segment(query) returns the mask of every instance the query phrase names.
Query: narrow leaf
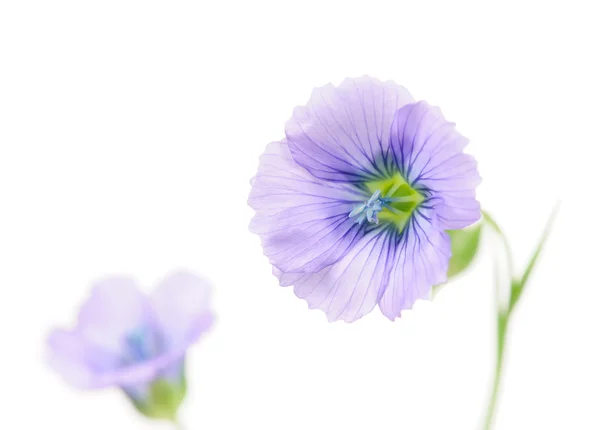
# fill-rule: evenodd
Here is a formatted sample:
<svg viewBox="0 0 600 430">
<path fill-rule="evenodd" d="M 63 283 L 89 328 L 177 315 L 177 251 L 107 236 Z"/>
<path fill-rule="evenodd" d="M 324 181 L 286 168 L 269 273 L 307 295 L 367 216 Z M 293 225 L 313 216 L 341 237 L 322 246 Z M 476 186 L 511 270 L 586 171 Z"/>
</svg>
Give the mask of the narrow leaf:
<svg viewBox="0 0 600 430">
<path fill-rule="evenodd" d="M 555 219 L 560 205 L 558 203 L 553 210 L 547 222 L 541 237 L 535 250 L 523 274 L 519 280 L 513 282 L 511 293 L 511 309 L 515 306 L 524 290 L 528 280 L 536 264 L 546 242 Z"/>
</svg>

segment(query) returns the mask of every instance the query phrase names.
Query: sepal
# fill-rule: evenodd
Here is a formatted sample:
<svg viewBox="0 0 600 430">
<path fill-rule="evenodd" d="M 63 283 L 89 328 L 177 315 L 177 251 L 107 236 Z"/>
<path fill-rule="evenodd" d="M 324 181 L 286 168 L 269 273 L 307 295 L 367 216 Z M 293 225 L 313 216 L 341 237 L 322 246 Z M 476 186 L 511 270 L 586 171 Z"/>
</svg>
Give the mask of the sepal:
<svg viewBox="0 0 600 430">
<path fill-rule="evenodd" d="M 161 419 L 176 422 L 177 413 L 180 406 L 185 398 L 187 385 L 185 376 L 183 373 L 180 378 L 174 380 L 165 378 L 158 379 L 150 383 L 143 391 L 143 395 L 131 395 L 130 390 L 125 390 L 132 403 L 140 413 L 151 419 Z"/>
</svg>

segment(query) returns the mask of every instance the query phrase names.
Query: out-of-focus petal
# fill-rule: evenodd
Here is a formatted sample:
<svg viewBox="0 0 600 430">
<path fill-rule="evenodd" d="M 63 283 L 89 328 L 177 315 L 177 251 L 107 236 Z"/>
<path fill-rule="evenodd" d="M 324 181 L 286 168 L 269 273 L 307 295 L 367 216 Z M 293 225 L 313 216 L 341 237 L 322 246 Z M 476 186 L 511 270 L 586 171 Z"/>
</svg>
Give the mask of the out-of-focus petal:
<svg viewBox="0 0 600 430">
<path fill-rule="evenodd" d="M 470 155 L 463 153 L 464 147 L 468 144 L 468 140 L 457 132 L 453 124 L 445 120 L 439 108 L 431 106 L 424 101 L 404 106 L 398 110 L 391 131 L 391 143 L 394 160 L 403 175 L 413 187 L 428 190 L 430 195 L 441 198 L 444 202 L 438 205 L 436 209 L 443 229 L 447 230 L 464 228 L 478 220 L 480 216 L 480 206 L 475 197 L 475 190 L 481 179 L 478 173 L 476 160 Z"/>
<path fill-rule="evenodd" d="M 71 332 L 67 331 L 56 330 L 49 337 L 47 347 L 47 363 L 64 378 L 66 382 L 78 388 L 85 389 L 94 389 L 112 386 L 128 387 L 130 390 L 137 389 L 141 390 L 146 384 L 156 379 L 170 375 L 170 369 L 183 359 L 186 351 L 182 349 L 169 351 L 147 361 L 127 365 L 122 362 L 122 357 L 116 356 L 95 345 L 91 344 L 76 331 Z"/>
<path fill-rule="evenodd" d="M 152 308 L 148 297 L 139 290 L 135 281 L 126 277 L 111 277 L 96 282 L 88 299 L 81 309 L 78 318 L 78 329 L 82 337 L 89 343 L 106 350 L 116 355 L 122 353 L 125 339 L 128 334 L 136 331 L 141 327 L 154 325 L 154 317 Z"/>
<path fill-rule="evenodd" d="M 88 389 L 102 386 L 101 374 L 111 372 L 120 365 L 119 357 L 95 345 L 91 344 L 81 337 L 76 331 L 54 330 L 49 336 L 47 344 L 47 360 L 50 366 L 62 376 L 66 382 L 78 388 Z"/>
<path fill-rule="evenodd" d="M 155 369 L 151 376 L 147 376 L 138 382 L 121 383 L 121 387 L 134 402 L 141 403 L 145 401 L 150 394 L 152 383 L 157 380 L 161 380 L 176 385 L 185 382 L 185 358 L 183 356 L 172 359 L 170 363 L 165 363 L 164 366 L 157 366 L 157 361 L 145 364 L 141 368 Z M 128 379 L 121 376 L 120 380 Z M 126 372 L 122 371 L 120 375 L 124 375 Z"/>
<path fill-rule="evenodd" d="M 364 193 L 352 186 L 325 182 L 312 176 L 294 161 L 285 142 L 275 142 L 268 145 L 265 152 L 261 157 L 259 167 L 249 198 L 249 204 L 257 212 L 250 225 L 250 230 L 260 236 L 265 254 L 273 265 L 286 272 L 315 272 L 337 261 L 360 237 L 361 232 L 359 226 L 348 216 L 354 206 L 367 198 Z"/>
<path fill-rule="evenodd" d="M 196 275 L 186 271 L 179 271 L 167 276 L 154 291 L 151 296 L 156 319 L 162 331 L 165 350 L 184 350 L 210 328 L 215 318 L 210 308 L 211 288 L 210 282 Z"/>
<path fill-rule="evenodd" d="M 379 306 L 383 314 L 392 320 L 400 316 L 402 310 L 411 308 L 417 299 L 428 299 L 433 286 L 446 281 L 449 260 L 451 253 L 450 240 L 437 219 L 434 210 L 430 209 L 420 208 L 415 213 L 405 228 L 395 250 L 394 258 L 395 263 L 389 277 L 389 283 L 379 302 Z"/>
<path fill-rule="evenodd" d="M 394 263 L 394 247 L 396 233 L 391 229 L 374 229 L 365 235 L 349 250 L 340 261 L 316 273 L 306 274 L 299 278 L 293 280 L 295 294 L 307 301 L 310 308 L 317 308 L 325 312 L 330 321 L 341 319 L 347 322 L 354 321 L 372 310 L 379 300 L 387 285 L 390 273 Z"/>
<path fill-rule="evenodd" d="M 286 134 L 294 160 L 316 177 L 329 181 L 357 182 L 377 178 L 385 171 L 389 156 L 389 133 L 396 111 L 401 107 L 415 100 L 405 88 L 391 82 L 382 82 L 377 79 L 365 76 L 357 79 L 345 79 L 338 88 L 331 85 L 315 89 L 307 105 L 295 109 L 292 117 L 286 125 Z"/>
</svg>

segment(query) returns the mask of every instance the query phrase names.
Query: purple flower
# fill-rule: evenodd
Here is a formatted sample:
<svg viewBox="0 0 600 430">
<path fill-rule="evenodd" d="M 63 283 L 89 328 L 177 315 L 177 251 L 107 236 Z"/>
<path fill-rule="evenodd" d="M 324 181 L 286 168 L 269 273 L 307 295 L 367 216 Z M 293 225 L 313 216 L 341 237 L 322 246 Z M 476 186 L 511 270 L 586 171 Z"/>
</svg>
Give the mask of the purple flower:
<svg viewBox="0 0 600 430">
<path fill-rule="evenodd" d="M 177 409 L 185 394 L 184 358 L 189 346 L 211 327 L 214 317 L 209 307 L 210 286 L 206 281 L 188 272 L 177 272 L 162 281 L 151 295 L 142 294 L 133 279 L 122 277 L 107 278 L 96 283 L 88 300 L 81 308 L 75 329 L 70 330 L 54 329 L 48 340 L 48 352 L 50 365 L 62 375 L 67 382 L 78 388 L 89 389 L 117 386 L 123 389 L 142 413 L 153 418 L 174 419 Z"/>
<path fill-rule="evenodd" d="M 378 305 L 385 316 L 393 320 L 418 299 L 428 297 L 432 286 L 445 282 L 450 256 L 450 240 L 445 231 L 464 228 L 480 218 L 480 207 L 474 191 L 480 181 L 475 158 L 462 152 L 468 141 L 456 131 L 453 124 L 446 121 L 438 108 L 414 100 L 406 89 L 393 83 L 362 76 L 357 79 L 347 79 L 337 88 L 330 85 L 315 90 L 306 106 L 296 108 L 291 119 L 286 125 L 286 139 L 269 144 L 261 157 L 257 175 L 253 178 L 249 204 L 257 212 L 249 228 L 260 236 L 264 250 L 282 287 L 293 285 L 295 294 L 308 302 L 309 307 L 323 310 L 331 321 L 341 319 L 350 322 L 361 317 Z"/>
</svg>

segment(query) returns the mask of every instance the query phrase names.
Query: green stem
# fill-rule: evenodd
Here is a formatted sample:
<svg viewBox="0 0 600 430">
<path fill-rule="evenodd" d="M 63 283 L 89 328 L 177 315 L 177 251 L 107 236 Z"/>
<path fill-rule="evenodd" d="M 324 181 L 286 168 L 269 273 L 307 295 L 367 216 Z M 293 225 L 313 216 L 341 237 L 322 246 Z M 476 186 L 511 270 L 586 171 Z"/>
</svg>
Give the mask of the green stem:
<svg viewBox="0 0 600 430">
<path fill-rule="evenodd" d="M 515 277 L 512 254 L 509 243 L 505 234 L 499 226 L 488 213 L 483 212 L 483 216 L 485 223 L 495 231 L 500 237 L 504 246 L 507 260 L 508 270 L 511 280 L 509 300 L 507 305 L 503 305 L 500 298 L 501 290 L 499 275 L 500 271 L 496 263 L 494 270 L 496 277 L 495 281 L 496 287 L 498 316 L 497 323 L 497 345 L 496 366 L 494 374 L 494 382 L 488 406 L 483 430 L 491 430 L 493 427 L 498 397 L 501 383 L 506 341 L 507 330 L 510 318 L 525 288 L 531 273 L 537 262 L 548 236 L 558 210 L 560 204 L 557 204 L 547 222 L 546 226 L 535 250 L 527 265 L 523 274 L 519 278 Z"/>
<path fill-rule="evenodd" d="M 494 376 L 494 381 L 492 390 L 488 404 L 484 427 L 484 430 L 491 430 L 493 426 L 502 375 L 505 349 L 507 328 L 510 314 L 501 312 L 498 316 L 497 337 L 497 347 L 496 366 Z"/>
<path fill-rule="evenodd" d="M 487 226 L 491 227 L 494 232 L 499 236 L 503 244 L 506 256 L 506 263 L 508 266 L 508 273 L 512 275 L 514 272 L 512 251 L 506 235 L 500 227 L 487 211 L 482 211 L 482 216 L 484 221 Z"/>
<path fill-rule="evenodd" d="M 501 293 L 503 289 L 501 286 L 502 280 L 500 276 L 501 271 L 497 261 L 494 266 L 496 296 L 497 318 L 497 333 L 496 362 L 494 374 L 494 380 L 489 400 L 483 430 L 492 430 L 495 418 L 502 377 L 504 361 L 507 329 L 510 317 L 513 307 L 516 302 L 513 298 L 513 288 L 518 284 L 511 280 L 511 286 L 510 297 L 506 308 L 502 302 Z M 483 212 L 484 220 L 487 225 L 501 238 L 506 254 L 506 261 L 508 272 L 512 279 L 513 269 L 513 261 L 512 252 L 506 236 L 502 230 L 489 214 Z"/>
</svg>

